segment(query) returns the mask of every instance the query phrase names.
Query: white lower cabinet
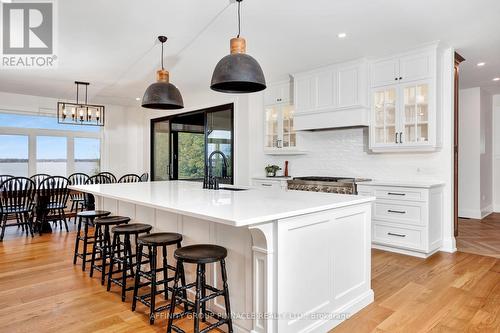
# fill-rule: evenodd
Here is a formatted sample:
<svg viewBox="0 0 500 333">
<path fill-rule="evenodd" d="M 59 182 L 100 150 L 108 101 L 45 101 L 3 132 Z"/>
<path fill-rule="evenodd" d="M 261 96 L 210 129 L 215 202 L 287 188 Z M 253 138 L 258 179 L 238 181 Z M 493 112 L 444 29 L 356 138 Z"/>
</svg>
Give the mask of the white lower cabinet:
<svg viewBox="0 0 500 333">
<path fill-rule="evenodd" d="M 425 258 L 436 252 L 442 246 L 443 196 L 443 185 L 439 183 L 407 184 L 400 184 L 394 185 L 389 182 L 370 182 L 358 185 L 358 194 L 377 197 L 372 209 L 372 247 L 384 250 Z"/>
<path fill-rule="evenodd" d="M 292 178 L 288 177 L 289 178 L 281 177 L 274 178 L 268 177 L 255 177 L 257 178 L 252 178 L 252 186 L 259 188 L 273 190 L 287 190 L 287 180 Z"/>
</svg>

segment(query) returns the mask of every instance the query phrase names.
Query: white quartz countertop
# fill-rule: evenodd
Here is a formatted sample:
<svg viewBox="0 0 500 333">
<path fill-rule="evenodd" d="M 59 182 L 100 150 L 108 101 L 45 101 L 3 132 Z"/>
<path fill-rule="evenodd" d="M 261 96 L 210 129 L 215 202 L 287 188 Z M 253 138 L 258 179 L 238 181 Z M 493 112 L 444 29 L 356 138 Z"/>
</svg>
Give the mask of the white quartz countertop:
<svg viewBox="0 0 500 333">
<path fill-rule="evenodd" d="M 426 188 L 430 188 L 435 187 L 444 186 L 444 182 L 436 181 L 416 181 L 394 180 L 371 180 L 373 181 L 359 182 L 358 185 L 385 186 L 403 187 Z"/>
<path fill-rule="evenodd" d="M 353 205 L 367 203 L 373 201 L 374 197 L 298 191 L 272 191 L 253 188 L 243 191 L 215 190 L 202 189 L 202 184 L 197 182 L 179 181 L 159 181 L 152 182 L 69 186 L 72 189 L 104 197 L 171 212 L 235 226 L 244 226 L 337 208 Z M 220 185 L 224 187 L 232 187 L 227 185 Z"/>
</svg>

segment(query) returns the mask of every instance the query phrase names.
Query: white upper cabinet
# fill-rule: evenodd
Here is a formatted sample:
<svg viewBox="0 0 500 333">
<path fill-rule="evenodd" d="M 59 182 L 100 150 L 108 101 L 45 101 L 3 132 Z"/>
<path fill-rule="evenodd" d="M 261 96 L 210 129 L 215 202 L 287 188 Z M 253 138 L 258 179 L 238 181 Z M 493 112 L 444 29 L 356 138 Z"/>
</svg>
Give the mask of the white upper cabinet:
<svg viewBox="0 0 500 333">
<path fill-rule="evenodd" d="M 377 87 L 424 79 L 431 77 L 435 68 L 435 51 L 430 51 L 418 52 L 397 57 L 393 57 L 376 61 L 371 64 L 371 87 Z"/>
<path fill-rule="evenodd" d="M 437 44 L 428 47 L 410 52 L 397 56 L 372 62 L 370 67 L 371 83 L 371 100 L 370 145 L 371 150 L 377 152 L 406 151 L 425 151 L 434 150 L 440 146 L 440 136 L 438 124 L 440 117 L 436 101 L 438 87 L 436 83 L 438 74 L 437 63 L 438 51 Z"/>
<path fill-rule="evenodd" d="M 393 84 L 398 81 L 399 75 L 399 59 L 384 59 L 386 60 L 377 61 L 371 64 L 371 82 L 372 87 L 382 86 L 387 85 Z"/>
<path fill-rule="evenodd" d="M 272 84 L 268 86 L 265 92 L 264 96 L 265 102 L 264 100 L 265 105 L 284 104 L 291 102 L 291 87 L 289 82 L 279 82 L 281 83 Z"/>
<path fill-rule="evenodd" d="M 303 154 L 304 152 L 298 149 L 296 132 L 294 128 L 294 107 L 290 92 L 291 90 L 291 85 L 288 81 L 274 84 L 270 84 L 264 93 L 264 122 L 264 150 L 266 154 L 277 155 L 288 155 Z"/>
<path fill-rule="evenodd" d="M 356 126 L 368 126 L 368 103 L 366 98 L 368 89 L 367 82 L 368 72 L 366 60 L 356 61 L 332 65 L 294 75 L 294 91 L 296 126 L 296 130 L 306 130 L 330 128 Z"/>
</svg>

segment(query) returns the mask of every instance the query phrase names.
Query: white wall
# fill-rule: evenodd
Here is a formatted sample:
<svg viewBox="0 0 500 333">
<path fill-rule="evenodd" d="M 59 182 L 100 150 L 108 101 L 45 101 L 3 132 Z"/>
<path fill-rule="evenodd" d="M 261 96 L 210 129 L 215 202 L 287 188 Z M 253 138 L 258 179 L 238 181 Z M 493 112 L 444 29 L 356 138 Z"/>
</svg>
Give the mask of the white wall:
<svg viewBox="0 0 500 333">
<path fill-rule="evenodd" d="M 480 105 L 481 116 L 480 123 L 480 206 L 481 216 L 484 217 L 493 212 L 493 132 L 493 118 L 492 95 L 481 88 Z"/>
<path fill-rule="evenodd" d="M 479 219 L 484 217 L 493 211 L 493 142 L 492 95 L 478 87 L 460 90 L 459 111 L 459 210 L 459 216 L 463 217 Z"/>
<path fill-rule="evenodd" d="M 101 168 L 103 170 L 110 171 L 120 176 L 126 173 L 142 173 L 144 169 L 143 159 L 137 156 L 142 155 L 142 114 L 139 118 L 134 110 L 116 105 L 105 105 L 106 121 L 102 137 L 102 145 Z M 56 115 L 56 108 L 58 100 L 53 98 L 8 93 L 0 92 L 0 110 L 4 110 L 17 113 L 46 114 Z"/>
<path fill-rule="evenodd" d="M 493 121 L 493 184 L 494 206 L 494 212 L 500 212 L 500 95 L 496 95 L 492 97 Z"/>
<path fill-rule="evenodd" d="M 463 217 L 480 218 L 480 162 L 479 158 L 480 136 L 480 88 L 472 88 L 470 89 L 462 89 L 459 93 L 459 190 L 459 216 Z"/>
</svg>

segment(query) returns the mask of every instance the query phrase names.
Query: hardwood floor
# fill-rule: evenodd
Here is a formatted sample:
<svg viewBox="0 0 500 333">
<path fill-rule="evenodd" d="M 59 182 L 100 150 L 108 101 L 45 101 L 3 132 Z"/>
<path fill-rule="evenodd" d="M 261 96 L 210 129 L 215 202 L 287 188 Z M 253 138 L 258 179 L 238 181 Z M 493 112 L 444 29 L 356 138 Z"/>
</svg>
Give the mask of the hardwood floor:
<svg viewBox="0 0 500 333">
<path fill-rule="evenodd" d="M 494 213 L 481 220 L 471 219 L 459 219 L 459 224 L 458 228 L 459 234 L 457 238 L 457 248 L 459 251 L 495 257 L 500 258 L 500 213 Z"/>
<path fill-rule="evenodd" d="M 57 231 L 43 236 L 28 237 L 15 227 L 7 228 L 5 240 L 0 243 L 0 332 L 100 332 L 104 333 L 117 332 L 162 332 L 166 332 L 166 315 L 157 317 L 153 326 L 149 326 L 148 309 L 138 302 L 136 312 L 131 312 L 131 292 L 127 293 L 126 303 L 121 302 L 119 287 L 113 286 L 110 293 L 100 284 L 98 275 L 90 278 L 88 272 L 81 272 L 81 266 L 72 264 L 75 234 L 74 232 Z M 187 332 L 192 332 L 192 321 L 185 319 L 176 324 Z M 74 230 L 72 221 L 69 225 Z M 223 332 L 217 329 L 212 332 Z"/>
<path fill-rule="evenodd" d="M 165 332 L 165 318 L 159 318 L 154 326 L 149 325 L 145 306 L 139 305 L 136 313 L 130 311 L 130 296 L 122 303 L 116 287 L 109 294 L 99 283 L 97 277 L 92 278 L 71 263 L 75 233 L 57 232 L 33 238 L 20 235 L 16 227 L 7 231 L 6 239 L 0 245 L 0 332 Z M 440 252 L 426 260 L 374 250 L 372 267 L 375 302 L 332 331 L 353 333 L 376 332 L 500 332 L 500 259 L 465 253 L 446 254 Z M 186 319 L 181 326 L 189 331 L 190 322 Z"/>
<path fill-rule="evenodd" d="M 372 258 L 372 280 L 376 301 L 331 331 L 335 333 L 346 332 L 491 332 L 500 332 L 500 259 L 459 252 L 452 254 L 439 252 L 426 260 L 374 250 Z"/>
</svg>

